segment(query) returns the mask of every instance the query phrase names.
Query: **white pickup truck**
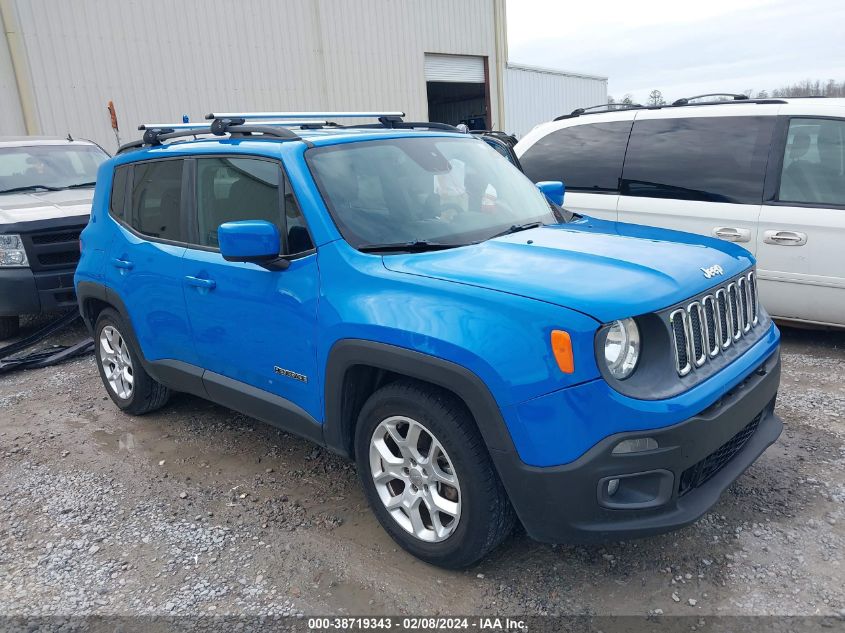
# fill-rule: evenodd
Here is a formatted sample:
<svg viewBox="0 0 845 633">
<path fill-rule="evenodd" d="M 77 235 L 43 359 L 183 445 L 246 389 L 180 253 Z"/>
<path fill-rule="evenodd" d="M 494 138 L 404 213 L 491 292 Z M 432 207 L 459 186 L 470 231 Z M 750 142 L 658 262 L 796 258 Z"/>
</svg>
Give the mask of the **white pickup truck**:
<svg viewBox="0 0 845 633">
<path fill-rule="evenodd" d="M 0 137 L 0 339 L 14 337 L 19 331 L 19 315 L 52 312 L 75 307 L 76 301 L 73 286 L 73 276 L 79 257 L 79 234 L 88 222 L 98 167 L 109 155 L 96 144 L 88 141 L 38 137 Z"/>
</svg>

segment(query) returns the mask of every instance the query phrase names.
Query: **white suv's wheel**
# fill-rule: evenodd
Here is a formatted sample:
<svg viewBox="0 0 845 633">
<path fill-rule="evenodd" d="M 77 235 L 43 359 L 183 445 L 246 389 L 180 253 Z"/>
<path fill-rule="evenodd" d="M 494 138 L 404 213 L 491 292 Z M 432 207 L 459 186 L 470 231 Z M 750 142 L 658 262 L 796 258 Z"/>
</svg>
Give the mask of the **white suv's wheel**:
<svg viewBox="0 0 845 633">
<path fill-rule="evenodd" d="M 450 393 L 425 384 L 403 380 L 386 385 L 370 396 L 359 415 L 356 430 L 355 449 L 359 475 L 370 505 L 385 530 L 406 550 L 429 563 L 450 568 L 462 568 L 475 563 L 503 541 L 512 530 L 515 518 L 503 487 L 494 469 L 485 445 L 472 418 L 462 403 Z"/>
</svg>

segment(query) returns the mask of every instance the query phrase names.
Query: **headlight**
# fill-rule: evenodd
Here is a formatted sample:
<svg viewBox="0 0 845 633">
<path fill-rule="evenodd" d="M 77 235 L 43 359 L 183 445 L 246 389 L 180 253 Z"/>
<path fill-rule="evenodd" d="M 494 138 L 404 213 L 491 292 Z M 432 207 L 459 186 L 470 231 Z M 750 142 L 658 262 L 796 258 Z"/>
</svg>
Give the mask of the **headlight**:
<svg viewBox="0 0 845 633">
<path fill-rule="evenodd" d="M 28 265 L 27 257 L 20 236 L 15 234 L 0 234 L 0 267 L 19 267 Z"/>
<path fill-rule="evenodd" d="M 612 376 L 619 380 L 623 380 L 631 375 L 636 367 L 640 352 L 640 337 L 638 327 L 633 319 L 629 318 L 613 322 L 608 328 L 604 345 L 604 353 L 606 364 Z"/>
</svg>

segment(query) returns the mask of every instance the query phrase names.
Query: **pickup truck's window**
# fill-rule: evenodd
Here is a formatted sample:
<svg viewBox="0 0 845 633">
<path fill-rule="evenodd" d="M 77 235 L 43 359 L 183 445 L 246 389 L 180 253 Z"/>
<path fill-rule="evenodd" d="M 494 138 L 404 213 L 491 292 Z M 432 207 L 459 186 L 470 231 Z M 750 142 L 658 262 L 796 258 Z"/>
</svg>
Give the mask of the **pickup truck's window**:
<svg viewBox="0 0 845 633">
<path fill-rule="evenodd" d="M 133 172 L 130 225 L 137 231 L 148 236 L 178 242 L 186 242 L 181 215 L 181 189 L 183 160 L 165 160 L 134 163 Z"/>
<path fill-rule="evenodd" d="M 845 205 L 845 120 L 833 120 L 797 118 L 790 121 L 779 194 L 780 201 L 808 204 L 833 205 Z"/>
<path fill-rule="evenodd" d="M 747 204 L 761 204 L 765 172 L 776 117 L 734 116 L 637 120 L 633 127 L 625 161 L 622 195 L 633 196 Z"/>
<path fill-rule="evenodd" d="M 533 181 L 563 181 L 568 191 L 600 192 L 618 192 L 624 157 L 632 121 L 617 121 L 575 125 L 552 132 L 536 142 L 519 159 L 525 174 Z"/>
<path fill-rule="evenodd" d="M 99 147 L 92 145 L 77 145 L 69 143 L 6 147 L 0 148 L 0 193 L 14 190 L 39 189 L 56 190 L 80 186 L 93 187 L 99 165 L 108 159 L 108 155 Z"/>
<path fill-rule="evenodd" d="M 509 162 L 481 140 L 461 137 L 418 137 L 338 144 L 307 150 L 306 158 L 321 192 L 344 238 L 356 247 L 413 242 L 433 242 L 454 245 L 486 239 L 512 226 L 532 222 L 556 223 L 560 221 L 538 189 Z"/>
</svg>

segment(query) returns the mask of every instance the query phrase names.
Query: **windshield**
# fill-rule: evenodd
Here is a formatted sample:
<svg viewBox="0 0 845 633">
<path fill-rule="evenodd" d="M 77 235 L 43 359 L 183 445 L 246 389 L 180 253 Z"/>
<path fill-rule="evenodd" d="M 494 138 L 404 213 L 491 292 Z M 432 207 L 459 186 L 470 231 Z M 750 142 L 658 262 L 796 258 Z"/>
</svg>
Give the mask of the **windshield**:
<svg viewBox="0 0 845 633">
<path fill-rule="evenodd" d="M 419 137 L 357 142 L 314 148 L 306 152 L 307 160 L 319 188 L 344 238 L 356 248 L 382 244 L 427 243 L 458 245 L 487 239 L 529 223 L 557 223 L 561 220 L 535 185 L 508 161 L 482 141 L 470 138 Z"/>
<path fill-rule="evenodd" d="M 96 145 L 42 145 L 7 147 L 0 147 L 0 192 L 30 188 L 62 189 L 76 185 L 92 183 L 96 181 L 97 169 L 101 163 L 108 159 L 108 155 Z"/>
</svg>

